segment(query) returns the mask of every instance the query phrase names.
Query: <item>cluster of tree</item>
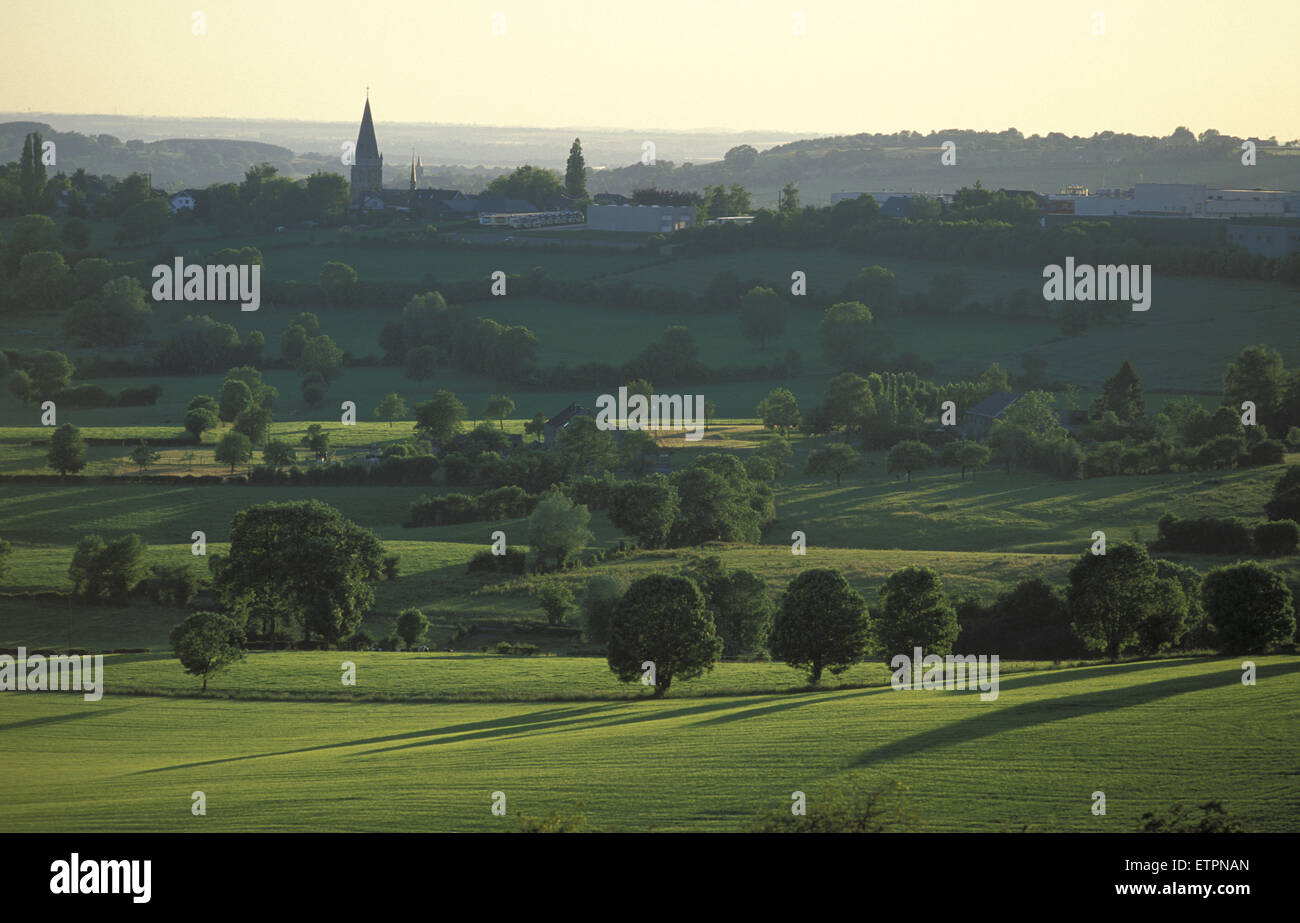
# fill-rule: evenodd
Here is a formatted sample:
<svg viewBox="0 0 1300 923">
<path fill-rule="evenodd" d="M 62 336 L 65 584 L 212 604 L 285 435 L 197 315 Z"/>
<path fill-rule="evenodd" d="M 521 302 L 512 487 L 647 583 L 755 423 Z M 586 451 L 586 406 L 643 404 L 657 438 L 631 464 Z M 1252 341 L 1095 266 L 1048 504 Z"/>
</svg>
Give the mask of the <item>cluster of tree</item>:
<svg viewBox="0 0 1300 923">
<path fill-rule="evenodd" d="M 407 379 L 426 381 L 435 377 L 439 368 L 449 366 L 466 372 L 485 373 L 511 381 L 528 381 L 536 369 L 536 337 L 526 326 L 503 326 L 490 318 L 480 318 L 460 307 L 450 307 L 439 292 L 431 292 L 412 298 L 403 308 L 401 320 L 386 323 L 380 332 L 379 341 L 387 363 L 403 365 Z"/>
<path fill-rule="evenodd" d="M 1295 553 L 1300 535 L 1300 530 L 1294 520 L 1277 520 L 1259 524 L 1253 528 L 1237 518 L 1212 518 L 1182 519 L 1166 513 L 1158 522 L 1158 538 L 1151 546 L 1152 550 L 1209 554 L 1249 554 L 1253 551 L 1267 555 L 1283 555 Z"/>
<path fill-rule="evenodd" d="M 245 228 L 265 229 L 309 222 L 339 224 L 346 220 L 349 197 L 348 180 L 338 173 L 318 171 L 305 179 L 296 180 L 280 175 L 275 165 L 263 163 L 247 169 L 242 183 L 214 183 L 196 194 L 195 219 L 215 225 L 224 236 Z"/>
<path fill-rule="evenodd" d="M 172 375 L 199 375 L 237 364 L 249 366 L 262 365 L 265 339 L 260 330 L 253 330 L 241 341 L 238 331 L 231 325 L 216 320 L 205 314 L 187 315 L 154 359 L 160 372 Z"/>
<path fill-rule="evenodd" d="M 470 495 L 459 493 L 442 494 L 435 497 L 425 496 L 413 502 L 405 527 L 436 526 L 472 522 L 519 518 L 529 516 L 534 510 L 540 499 L 539 495 L 529 493 L 514 484 L 490 490 L 478 495 Z"/>
<path fill-rule="evenodd" d="M 657 474 L 618 485 L 609 498 L 609 515 L 612 523 L 636 537 L 641 546 L 649 548 L 696 546 L 712 541 L 755 543 L 760 540 L 763 530 L 775 520 L 774 495 L 770 486 L 756 477 L 770 474 L 771 464 L 749 467 L 736 456 L 717 453 L 706 453 L 696 457 L 690 466 L 666 477 Z"/>
<path fill-rule="evenodd" d="M 1024 199 L 967 188 L 958 191 L 957 198 L 968 202 L 963 211 L 948 210 L 936 215 L 924 201 L 914 204 L 914 217 L 895 220 L 883 216 L 875 199 L 866 195 L 823 208 L 807 207 L 792 212 L 762 208 L 755 210 L 751 224 L 698 225 L 674 232 L 670 239 L 688 254 L 696 255 L 779 246 L 800 248 L 835 247 L 851 252 L 895 257 L 994 262 L 1041 266 L 1058 262 L 1062 253 L 1072 254 L 1082 264 L 1146 263 L 1162 274 L 1207 274 L 1238 278 L 1300 280 L 1300 253 L 1276 259 L 1252 254 L 1240 247 L 1197 247 L 1165 243 L 1150 230 L 1130 221 L 1076 221 L 1041 229 L 1036 222 L 1022 220 L 1027 213 Z"/>
<path fill-rule="evenodd" d="M 185 607 L 198 591 L 198 580 L 189 567 L 182 565 L 145 565 L 146 546 L 135 533 L 107 541 L 99 535 L 85 536 L 75 547 L 69 570 L 73 598 L 87 604 L 109 603 L 123 606 L 132 595 L 144 595 L 158 603 Z"/>
<path fill-rule="evenodd" d="M 322 403 L 330 385 L 343 374 L 343 352 L 329 336 L 321 332 L 319 321 L 314 313 L 302 312 L 281 333 L 280 348 L 282 357 L 294 366 L 301 376 L 300 387 L 303 400 L 309 407 L 317 407 Z"/>
</svg>

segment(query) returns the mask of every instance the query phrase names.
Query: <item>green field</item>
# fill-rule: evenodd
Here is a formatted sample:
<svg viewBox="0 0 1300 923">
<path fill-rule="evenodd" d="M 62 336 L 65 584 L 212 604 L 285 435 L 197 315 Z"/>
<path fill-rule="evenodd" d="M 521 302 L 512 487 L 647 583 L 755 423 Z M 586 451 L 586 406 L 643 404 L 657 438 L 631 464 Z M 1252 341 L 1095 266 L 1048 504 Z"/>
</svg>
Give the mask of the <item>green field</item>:
<svg viewBox="0 0 1300 923">
<path fill-rule="evenodd" d="M 759 813 L 789 806 L 792 791 L 806 791 L 811 807 L 828 787 L 906 785 L 906 804 L 924 831 L 1032 830 L 1126 832 L 1149 810 L 1219 798 L 1250 831 L 1294 830 L 1300 815 L 1300 725 L 1294 705 L 1300 690 L 1300 658 L 1261 657 L 1258 686 L 1242 686 L 1238 661 L 1194 659 L 1133 663 L 1003 676 L 995 703 L 961 692 L 894 691 L 887 686 L 798 693 L 635 701 L 406 704 L 204 700 L 107 694 L 95 704 L 73 695 L 12 694 L 1 697 L 0 828 L 11 831 L 49 830 L 53 817 L 65 831 L 512 831 L 520 826 L 514 815 L 582 811 L 595 828 L 625 831 L 741 830 Z M 513 671 L 507 687 L 525 692 L 539 682 L 540 661 L 498 657 L 486 671 Z M 319 655 L 320 676 L 337 676 L 342 655 Z M 490 812 L 492 792 L 505 792 L 507 812 L 502 818 Z M 1106 816 L 1091 814 L 1093 791 L 1107 794 Z M 441 657 L 418 663 L 432 677 L 449 666 Z M 207 816 L 191 815 L 191 795 L 205 793 Z M 358 683 L 382 668 L 368 659 L 359 664 Z M 571 667 L 547 660 L 546 676 L 563 676 Z M 605 666 L 593 659 L 585 665 L 593 679 Z M 715 669 L 721 683 L 734 668 L 724 664 Z"/>
</svg>

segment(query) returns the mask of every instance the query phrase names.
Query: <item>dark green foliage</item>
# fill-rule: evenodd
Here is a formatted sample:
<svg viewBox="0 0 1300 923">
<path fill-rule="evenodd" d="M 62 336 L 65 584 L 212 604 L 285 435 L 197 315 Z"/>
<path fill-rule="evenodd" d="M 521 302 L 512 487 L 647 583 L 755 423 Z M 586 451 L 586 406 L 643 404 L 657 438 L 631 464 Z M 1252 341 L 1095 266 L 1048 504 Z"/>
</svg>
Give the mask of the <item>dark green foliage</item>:
<svg viewBox="0 0 1300 923">
<path fill-rule="evenodd" d="M 234 620 L 215 612 L 201 611 L 193 614 L 171 630 L 170 641 L 173 653 L 187 673 L 202 677 L 204 693 L 210 676 L 245 656 L 241 647 L 245 639 L 243 630 Z"/>
<path fill-rule="evenodd" d="M 711 669 L 721 653 L 723 647 L 699 589 L 693 581 L 681 576 L 652 575 L 633 582 L 615 608 L 609 631 L 608 664 L 622 682 L 639 681 L 645 673 L 644 662 L 653 662 L 656 698 L 664 696 L 674 679 L 692 679 Z"/>
<path fill-rule="evenodd" d="M 769 637 L 769 648 L 773 657 L 799 669 L 808 670 L 810 684 L 818 684 L 825 669 L 837 675 L 862 659 L 867 647 L 869 626 L 865 601 L 849 584 L 840 572 L 832 569 L 809 569 L 792 579 L 784 594 Z"/>
<path fill-rule="evenodd" d="M 1207 616 L 1216 631 L 1220 649 L 1224 654 L 1265 653 L 1271 645 L 1290 640 L 1296 632 L 1294 604 L 1290 590 L 1279 574 L 1269 567 L 1253 562 L 1240 562 L 1211 571 L 1204 579 L 1203 600 Z"/>
<path fill-rule="evenodd" d="M 892 573 L 878 590 L 881 606 L 874 623 L 878 651 L 887 663 L 900 652 L 910 656 L 915 647 L 921 647 L 926 654 L 948 655 L 960 630 L 955 610 L 945 594 L 939 575 L 931 568 L 909 567 Z"/>
</svg>

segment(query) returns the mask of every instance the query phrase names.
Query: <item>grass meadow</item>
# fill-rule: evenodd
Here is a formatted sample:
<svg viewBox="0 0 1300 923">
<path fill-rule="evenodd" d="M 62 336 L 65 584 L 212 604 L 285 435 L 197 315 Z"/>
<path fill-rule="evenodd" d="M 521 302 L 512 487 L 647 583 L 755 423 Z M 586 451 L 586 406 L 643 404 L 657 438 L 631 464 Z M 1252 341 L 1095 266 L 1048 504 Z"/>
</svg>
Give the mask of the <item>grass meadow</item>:
<svg viewBox="0 0 1300 923">
<path fill-rule="evenodd" d="M 792 791 L 805 791 L 811 804 L 832 787 L 900 784 L 920 830 L 1129 832 L 1152 809 L 1221 798 L 1249 830 L 1291 830 L 1300 811 L 1300 725 L 1294 705 L 1300 690 L 1300 658 L 1263 657 L 1256 686 L 1242 686 L 1237 661 L 1194 658 L 1015 673 L 1001 677 L 999 699 L 982 703 L 974 693 L 895 691 L 887 686 L 738 696 L 673 696 L 660 701 L 630 701 L 617 697 L 579 702 L 352 703 L 249 701 L 107 694 L 95 704 L 74 695 L 13 694 L 0 698 L 0 755 L 9 771 L 0 776 L 0 827 L 10 831 L 48 830 L 53 817 L 66 831 L 515 831 L 518 814 L 582 813 L 595 828 L 624 831 L 744 830 L 758 813 L 788 807 Z M 604 664 L 499 658 L 475 671 L 480 678 L 496 674 L 502 687 L 528 692 L 577 670 L 593 685 Z M 451 674 L 455 658 L 387 656 L 403 669 Z M 340 654 L 317 657 L 321 683 L 338 681 Z M 712 681 L 744 683 L 746 670 L 723 663 Z M 105 664 L 109 675 L 149 671 L 151 661 Z M 358 661 L 358 688 L 375 681 L 374 655 Z M 205 792 L 207 815 L 195 818 L 189 809 L 193 791 Z M 1091 797 L 1099 789 L 1107 795 L 1107 815 L 1092 815 Z M 492 792 L 505 792 L 507 815 L 491 814 Z"/>
</svg>

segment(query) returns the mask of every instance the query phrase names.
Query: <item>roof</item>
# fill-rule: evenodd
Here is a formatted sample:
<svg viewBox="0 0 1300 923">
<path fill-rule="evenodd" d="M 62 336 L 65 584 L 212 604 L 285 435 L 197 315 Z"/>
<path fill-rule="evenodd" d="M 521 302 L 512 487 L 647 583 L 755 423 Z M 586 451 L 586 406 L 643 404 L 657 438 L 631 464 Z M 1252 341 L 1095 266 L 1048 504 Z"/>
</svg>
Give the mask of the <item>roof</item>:
<svg viewBox="0 0 1300 923">
<path fill-rule="evenodd" d="M 478 198 L 476 208 L 479 213 L 534 213 L 540 210 L 534 205 L 526 200 L 513 199 L 498 195 L 485 195 Z"/>
<path fill-rule="evenodd" d="M 968 415 L 984 416 L 992 418 L 996 418 L 1023 396 L 1020 392 L 1002 392 L 984 399 L 966 411 Z"/>
<path fill-rule="evenodd" d="M 374 129 L 370 106 L 367 96 L 354 156 L 357 161 L 364 160 L 377 160 L 380 156 Z"/>
<path fill-rule="evenodd" d="M 588 415 L 588 411 L 583 407 L 575 403 L 572 403 L 554 416 L 546 421 L 545 425 L 549 427 L 557 427 L 564 428 L 574 417 Z"/>
</svg>

